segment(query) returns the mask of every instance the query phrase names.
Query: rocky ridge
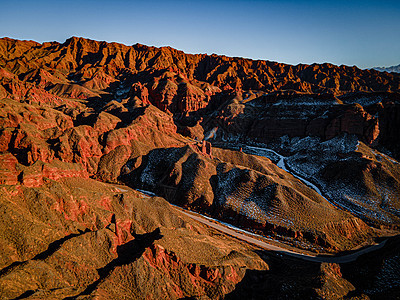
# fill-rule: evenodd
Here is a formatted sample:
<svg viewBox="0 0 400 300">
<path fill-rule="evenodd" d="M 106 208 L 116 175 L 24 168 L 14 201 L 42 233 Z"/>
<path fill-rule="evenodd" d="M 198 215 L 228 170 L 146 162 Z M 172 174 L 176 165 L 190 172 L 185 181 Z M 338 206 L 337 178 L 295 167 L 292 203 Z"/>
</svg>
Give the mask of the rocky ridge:
<svg viewBox="0 0 400 300">
<path fill-rule="evenodd" d="M 383 72 L 394 72 L 399 73 L 400 71 L 400 65 L 395 65 L 397 66 L 383 67 L 378 67 L 372 68 L 375 70 Z"/>
<path fill-rule="evenodd" d="M 2 251 L 0 271 L 0 293 L 3 298 L 96 298 L 104 299 L 129 297 L 177 299 L 187 297 L 209 299 L 241 297 L 248 281 L 265 280 L 253 291 L 262 295 L 266 292 L 273 297 L 337 299 L 354 295 L 384 295 L 383 287 L 396 294 L 396 278 L 392 287 L 379 283 L 370 291 L 359 284 L 346 265 L 307 262 L 258 250 L 198 223 L 175 210 L 168 201 L 281 241 L 296 248 L 322 252 L 348 250 L 371 243 L 375 237 L 397 234 L 399 223 L 399 137 L 400 75 L 329 64 L 293 65 L 213 55 L 189 55 L 169 47 L 158 48 L 139 45 L 128 46 L 73 37 L 65 42 L 40 43 L 2 38 L 0 44 L 0 200 L 2 211 L 0 245 Z M 390 274 L 397 247 L 388 243 L 388 263 L 377 262 L 368 274 Z M 311 272 L 301 280 L 289 278 L 276 267 L 281 264 L 296 273 Z M 126 186 L 150 190 L 165 198 L 147 196 Z"/>
</svg>

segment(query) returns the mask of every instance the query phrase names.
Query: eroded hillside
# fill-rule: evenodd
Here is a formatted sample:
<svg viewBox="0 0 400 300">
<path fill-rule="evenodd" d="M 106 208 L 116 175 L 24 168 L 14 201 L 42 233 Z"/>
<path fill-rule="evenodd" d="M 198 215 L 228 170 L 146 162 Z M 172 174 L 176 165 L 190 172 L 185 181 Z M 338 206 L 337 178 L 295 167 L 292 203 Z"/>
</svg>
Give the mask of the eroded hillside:
<svg viewBox="0 0 400 300">
<path fill-rule="evenodd" d="M 94 297 L 103 299 L 142 298 L 158 299 L 243 297 L 251 286 L 255 298 L 267 294 L 273 299 L 299 298 L 383 297 L 386 290 L 396 296 L 400 276 L 392 266 L 399 249 L 395 238 L 380 248 L 382 260 L 370 259 L 374 252 L 355 257 L 351 262 L 324 262 L 319 255 L 344 251 L 358 253 L 359 249 L 398 233 L 400 222 L 400 166 L 397 160 L 400 156 L 400 75 L 329 64 L 293 65 L 213 55 L 190 55 L 168 47 L 158 48 L 139 45 L 127 46 L 72 37 L 64 43 L 42 43 L 0 38 L 0 179 L 1 235 L 0 296 L 5 299 L 21 298 L 84 299 Z M 170 204 L 196 211 L 218 220 L 266 237 L 282 249 L 308 255 L 307 259 L 265 250 L 200 223 Z M 367 272 L 360 275 L 351 268 L 370 261 Z M 379 274 L 391 277 L 390 285 L 383 282 Z M 369 281 L 374 282 L 373 289 L 366 288 Z"/>
</svg>

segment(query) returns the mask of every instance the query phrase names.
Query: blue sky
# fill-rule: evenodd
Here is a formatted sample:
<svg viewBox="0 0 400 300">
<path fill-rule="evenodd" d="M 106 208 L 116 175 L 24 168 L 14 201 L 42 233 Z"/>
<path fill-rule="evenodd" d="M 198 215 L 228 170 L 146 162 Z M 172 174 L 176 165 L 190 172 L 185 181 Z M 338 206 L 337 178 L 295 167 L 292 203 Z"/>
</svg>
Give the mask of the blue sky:
<svg viewBox="0 0 400 300">
<path fill-rule="evenodd" d="M 335 64 L 356 65 L 361 68 L 377 66 L 387 66 L 400 64 L 400 1 L 289 1 L 236 0 L 228 1 L 129 1 L 123 0 L 107 1 L 103 0 L 93 1 L 56 1 L 40 0 L 34 1 L 0 0 L 0 37 L 8 36 L 12 38 L 34 40 L 39 42 L 48 41 L 64 42 L 69 36 L 80 36 L 97 40 L 114 41 L 130 45 L 137 43 L 158 46 L 169 46 L 191 53 L 213 53 L 257 59 L 264 59 L 293 64 L 330 62 Z"/>
</svg>

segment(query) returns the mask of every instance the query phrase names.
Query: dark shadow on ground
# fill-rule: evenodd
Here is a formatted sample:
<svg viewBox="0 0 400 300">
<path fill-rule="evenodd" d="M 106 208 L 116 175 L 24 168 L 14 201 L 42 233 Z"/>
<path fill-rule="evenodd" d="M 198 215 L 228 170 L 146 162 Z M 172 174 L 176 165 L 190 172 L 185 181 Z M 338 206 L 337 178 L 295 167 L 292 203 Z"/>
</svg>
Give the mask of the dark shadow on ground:
<svg viewBox="0 0 400 300">
<path fill-rule="evenodd" d="M 17 300 L 27 298 L 35 293 L 35 291 L 33 290 L 29 290 L 25 292 L 24 293 L 17 297 L 12 299 L 13 300 Z"/>
<path fill-rule="evenodd" d="M 145 250 L 153 244 L 155 240 L 162 238 L 159 227 L 152 232 L 144 234 L 138 235 L 134 235 L 135 239 L 131 241 L 117 247 L 117 257 L 105 266 L 97 270 L 99 275 L 99 279 L 94 282 L 87 287 L 83 292 L 76 296 L 64 298 L 64 300 L 71 299 L 75 299 L 80 296 L 89 295 L 109 276 L 116 267 L 132 263 L 142 256 Z"/>
<path fill-rule="evenodd" d="M 320 299 L 315 290 L 320 287 L 320 263 L 309 262 L 303 260 L 282 255 L 272 251 L 267 251 L 257 250 L 255 251 L 268 265 L 270 270 L 247 270 L 242 281 L 237 284 L 235 288 L 231 293 L 227 294 L 225 299 Z"/>
<path fill-rule="evenodd" d="M 78 230 L 78 233 L 74 233 L 66 236 L 49 244 L 48 248 L 44 251 L 38 254 L 31 259 L 30 260 L 43 260 L 47 258 L 59 249 L 63 243 L 73 238 L 89 232 L 91 231 L 88 229 L 86 229 L 83 231 Z M 21 265 L 26 264 L 29 260 L 26 261 L 16 261 L 11 264 L 8 266 L 0 270 L 0 277 L 4 276 L 15 268 Z"/>
<path fill-rule="evenodd" d="M 351 282 L 356 289 L 350 292 L 345 296 L 349 298 L 356 297 L 361 297 L 366 294 L 371 299 L 400 299 L 400 236 L 394 236 L 396 237 L 389 238 L 383 247 L 377 250 L 360 256 L 356 261 L 349 263 L 341 264 L 341 271 L 343 278 Z"/>
<path fill-rule="evenodd" d="M 225 299 L 323 299 L 322 295 L 327 292 L 333 297 L 347 299 L 400 299 L 400 236 L 389 238 L 383 247 L 368 253 L 360 255 L 355 261 L 344 263 L 335 264 L 324 262 L 314 262 L 273 251 L 254 251 L 269 265 L 269 270 L 247 270 L 241 282 L 239 282 L 231 293 L 227 294 Z"/>
</svg>

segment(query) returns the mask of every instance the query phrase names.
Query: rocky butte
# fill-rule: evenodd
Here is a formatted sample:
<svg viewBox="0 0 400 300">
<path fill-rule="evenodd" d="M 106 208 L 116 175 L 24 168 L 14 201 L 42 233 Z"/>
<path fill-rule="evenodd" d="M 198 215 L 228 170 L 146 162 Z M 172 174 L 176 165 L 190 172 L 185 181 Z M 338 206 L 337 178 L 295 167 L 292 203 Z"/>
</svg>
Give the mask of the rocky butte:
<svg viewBox="0 0 400 300">
<path fill-rule="evenodd" d="M 156 48 L 138 44 L 131 46 L 73 37 L 62 43 L 41 43 L 0 38 L 0 298 L 5 299 L 394 299 L 400 297 L 400 163 L 400 74 L 327 64 L 297 65 L 214 55 L 190 55 L 169 47 Z"/>
</svg>

